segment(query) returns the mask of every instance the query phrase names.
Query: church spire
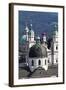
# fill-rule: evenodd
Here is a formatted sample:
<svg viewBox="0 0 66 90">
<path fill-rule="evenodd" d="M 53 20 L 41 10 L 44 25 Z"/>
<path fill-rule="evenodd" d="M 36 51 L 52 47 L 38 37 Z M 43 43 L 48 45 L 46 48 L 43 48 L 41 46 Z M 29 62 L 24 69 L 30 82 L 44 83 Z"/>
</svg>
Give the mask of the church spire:
<svg viewBox="0 0 66 90">
<path fill-rule="evenodd" d="M 30 20 L 30 30 L 33 30 L 32 20 Z"/>
<path fill-rule="evenodd" d="M 58 41 L 58 26 L 59 25 L 55 24 L 54 27 L 53 39 L 54 43 L 56 41 Z"/>
<path fill-rule="evenodd" d="M 25 33 L 27 42 L 28 40 L 28 35 L 29 29 L 27 24 L 26 22 Z"/>
<path fill-rule="evenodd" d="M 33 26 L 31 22 L 30 26 L 30 30 L 32 30 L 32 26 Z"/>
<path fill-rule="evenodd" d="M 27 23 L 26 24 L 25 31 L 28 32 L 29 32 L 29 29 Z"/>
</svg>

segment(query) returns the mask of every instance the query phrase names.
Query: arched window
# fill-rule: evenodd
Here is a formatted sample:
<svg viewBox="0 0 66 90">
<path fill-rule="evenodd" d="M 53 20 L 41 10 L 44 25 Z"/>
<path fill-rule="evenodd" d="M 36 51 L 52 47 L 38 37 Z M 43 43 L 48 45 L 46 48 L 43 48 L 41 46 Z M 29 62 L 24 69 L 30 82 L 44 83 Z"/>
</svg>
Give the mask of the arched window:
<svg viewBox="0 0 66 90">
<path fill-rule="evenodd" d="M 45 66 L 46 64 L 46 59 L 45 61 Z"/>
<path fill-rule="evenodd" d="M 56 64 L 58 62 L 57 58 L 56 60 Z"/>
<path fill-rule="evenodd" d="M 32 66 L 34 66 L 34 61 L 32 59 Z"/>
<path fill-rule="evenodd" d="M 41 61 L 39 59 L 38 64 L 39 65 L 41 65 Z"/>
<path fill-rule="evenodd" d="M 50 63 L 49 59 L 48 58 L 48 63 Z"/>
<path fill-rule="evenodd" d="M 58 48 L 58 46 L 56 46 L 56 51 Z"/>
</svg>

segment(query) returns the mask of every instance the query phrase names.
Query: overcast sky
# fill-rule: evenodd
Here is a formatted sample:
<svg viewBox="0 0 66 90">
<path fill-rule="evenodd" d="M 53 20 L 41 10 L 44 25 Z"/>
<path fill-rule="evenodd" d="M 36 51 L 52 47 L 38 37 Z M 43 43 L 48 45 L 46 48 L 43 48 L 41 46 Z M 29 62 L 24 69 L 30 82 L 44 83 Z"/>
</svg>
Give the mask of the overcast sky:
<svg viewBox="0 0 66 90">
<path fill-rule="evenodd" d="M 23 31 L 24 31 L 26 23 L 27 23 L 29 28 L 30 23 L 32 23 L 34 32 L 36 33 L 34 34 L 41 36 L 41 34 L 45 32 L 46 34 L 47 32 L 47 37 L 51 36 L 51 35 L 53 31 L 53 27 L 55 23 L 58 23 L 58 13 L 56 12 L 57 13 L 53 12 L 40 12 L 26 11 L 19 11 L 19 39 L 21 36 Z"/>
</svg>

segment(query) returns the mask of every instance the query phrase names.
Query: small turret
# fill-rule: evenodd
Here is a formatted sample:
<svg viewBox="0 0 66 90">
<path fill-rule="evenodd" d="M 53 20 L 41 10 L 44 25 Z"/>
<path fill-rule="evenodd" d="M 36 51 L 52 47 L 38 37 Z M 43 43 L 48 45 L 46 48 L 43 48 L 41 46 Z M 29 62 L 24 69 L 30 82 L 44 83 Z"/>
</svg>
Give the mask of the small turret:
<svg viewBox="0 0 66 90">
<path fill-rule="evenodd" d="M 33 43 L 34 39 L 34 32 L 32 28 L 32 24 L 30 24 L 30 29 L 28 34 L 29 36 L 29 41 L 32 41 Z"/>
<path fill-rule="evenodd" d="M 25 32 L 29 32 L 29 29 L 27 24 L 26 23 Z"/>
<path fill-rule="evenodd" d="M 38 35 L 36 38 L 36 43 L 39 43 L 40 45 L 40 37 Z"/>
<path fill-rule="evenodd" d="M 28 40 L 28 35 L 29 29 L 26 23 L 25 32 L 27 42 Z"/>
<path fill-rule="evenodd" d="M 54 29 L 53 38 L 54 43 L 56 41 L 58 41 L 58 26 L 56 25 L 54 25 Z"/>
<path fill-rule="evenodd" d="M 32 22 L 30 25 L 30 29 L 32 30 Z"/>
<path fill-rule="evenodd" d="M 53 39 L 51 44 L 52 56 L 52 64 L 57 64 L 58 56 L 58 27 L 55 23 L 53 33 Z"/>
<path fill-rule="evenodd" d="M 45 43 L 46 43 L 46 33 L 42 33 L 42 42 Z"/>
</svg>

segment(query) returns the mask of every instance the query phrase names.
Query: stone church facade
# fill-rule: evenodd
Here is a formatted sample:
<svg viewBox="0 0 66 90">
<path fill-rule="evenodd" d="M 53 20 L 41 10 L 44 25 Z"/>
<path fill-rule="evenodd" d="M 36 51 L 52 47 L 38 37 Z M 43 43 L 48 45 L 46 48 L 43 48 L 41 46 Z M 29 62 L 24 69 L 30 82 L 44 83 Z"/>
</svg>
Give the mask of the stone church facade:
<svg viewBox="0 0 66 90">
<path fill-rule="evenodd" d="M 41 39 L 39 36 L 35 36 L 34 29 L 33 31 L 32 24 L 30 24 L 30 30 L 26 24 L 26 27 L 24 31 L 24 35 L 22 35 L 21 42 L 21 48 L 20 46 L 21 52 L 21 56 L 25 58 L 25 64 L 29 67 L 31 72 L 32 72 L 36 69 L 40 67 L 47 71 L 49 66 L 56 65 L 58 64 L 58 30 L 57 32 L 56 27 L 55 25 L 55 30 L 53 36 L 50 49 L 48 49 L 47 41 L 46 37 L 46 33 L 45 32 L 43 33 Z"/>
</svg>

